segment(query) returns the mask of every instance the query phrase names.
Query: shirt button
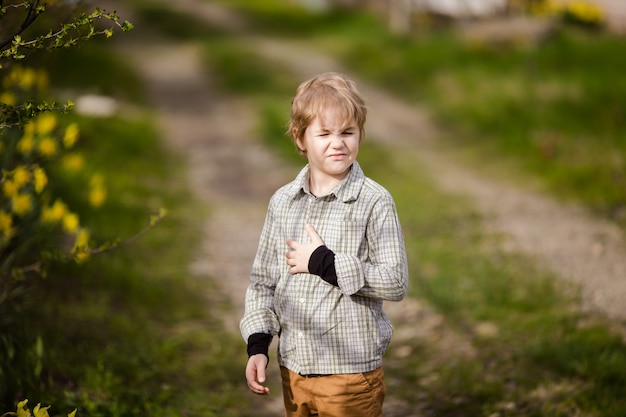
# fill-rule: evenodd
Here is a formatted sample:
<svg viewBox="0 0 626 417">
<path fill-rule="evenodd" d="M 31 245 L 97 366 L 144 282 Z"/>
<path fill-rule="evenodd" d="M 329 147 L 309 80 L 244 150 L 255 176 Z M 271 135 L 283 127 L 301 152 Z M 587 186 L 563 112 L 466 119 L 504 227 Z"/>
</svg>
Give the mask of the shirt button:
<svg viewBox="0 0 626 417">
<path fill-rule="evenodd" d="M 303 338 L 304 336 L 303 332 L 299 331 L 301 332 L 298 332 L 298 336 L 299 338 Z"/>
<path fill-rule="evenodd" d="M 303 304 L 307 301 L 306 300 L 305 298 L 300 298 L 300 300 L 299 300 L 301 304 Z"/>
</svg>

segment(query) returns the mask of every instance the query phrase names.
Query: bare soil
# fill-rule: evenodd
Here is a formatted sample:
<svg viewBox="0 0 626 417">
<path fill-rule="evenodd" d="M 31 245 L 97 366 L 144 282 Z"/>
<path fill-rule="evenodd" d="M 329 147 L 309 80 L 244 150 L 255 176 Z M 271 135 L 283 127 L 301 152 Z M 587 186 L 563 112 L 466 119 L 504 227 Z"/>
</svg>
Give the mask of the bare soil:
<svg viewBox="0 0 626 417">
<path fill-rule="evenodd" d="M 233 311 L 224 315 L 225 325 L 237 332 L 249 270 L 254 256 L 269 197 L 275 189 L 293 178 L 295 169 L 281 163 L 280 158 L 263 146 L 255 131 L 257 113 L 248 101 L 219 94 L 199 61 L 199 48 L 192 44 L 174 44 L 143 33 L 138 29 L 118 46 L 136 66 L 146 83 L 168 146 L 185 157 L 188 163 L 189 185 L 200 200 L 206 203 L 210 213 L 203 226 L 203 244 L 195 250 L 196 257 L 189 269 L 195 274 L 216 280 L 233 303 Z M 330 58 L 302 44 L 282 40 L 247 36 L 254 49 L 305 79 L 314 74 L 329 70 L 345 72 L 354 78 L 365 96 L 371 109 L 367 127 L 369 138 L 376 138 L 392 149 L 412 153 L 417 163 L 427 168 L 435 183 L 448 192 L 472 198 L 490 230 L 502 234 L 507 248 L 533 257 L 563 279 L 580 285 L 583 293 L 581 308 L 603 314 L 620 322 L 626 320 L 626 249 L 624 236 L 619 228 L 605 220 L 596 218 L 580 207 L 563 204 L 548 196 L 514 187 L 495 178 L 487 177 L 447 156 L 437 145 L 438 129 L 426 109 L 405 102 L 353 76 Z M 441 317 L 418 300 L 408 299 L 401 303 L 389 304 L 387 310 L 396 328 L 393 344 L 400 347 L 409 338 L 428 337 L 427 332 L 442 332 Z M 214 4 L 199 0 L 178 0 L 168 5 L 243 34 L 246 24 L 241 18 Z M 419 416 L 391 396 L 386 406 L 388 416 Z M 440 334 L 439 338 L 451 349 L 472 351 L 470 345 L 454 334 Z M 120 0 L 109 0 L 102 6 L 109 10 L 118 10 L 122 19 L 133 19 Z M 263 403 L 266 412 L 279 415 L 281 411 L 280 395 L 275 392 L 272 400 Z M 418 320 L 424 324 L 419 335 L 411 324 Z M 399 356 L 403 349 L 395 349 Z"/>
</svg>

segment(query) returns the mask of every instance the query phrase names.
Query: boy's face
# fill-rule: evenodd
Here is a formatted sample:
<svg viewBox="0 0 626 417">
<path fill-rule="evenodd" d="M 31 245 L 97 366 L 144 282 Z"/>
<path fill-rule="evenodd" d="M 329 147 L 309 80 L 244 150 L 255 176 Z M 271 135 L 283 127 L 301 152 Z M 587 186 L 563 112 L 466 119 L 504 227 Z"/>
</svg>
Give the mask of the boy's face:
<svg viewBox="0 0 626 417">
<path fill-rule="evenodd" d="M 329 108 L 320 117 L 316 117 L 307 128 L 302 138 L 296 141 L 297 145 L 305 151 L 311 170 L 316 174 L 320 174 L 340 180 L 346 176 L 358 153 L 360 141 L 360 131 L 355 121 L 347 122 Z"/>
</svg>

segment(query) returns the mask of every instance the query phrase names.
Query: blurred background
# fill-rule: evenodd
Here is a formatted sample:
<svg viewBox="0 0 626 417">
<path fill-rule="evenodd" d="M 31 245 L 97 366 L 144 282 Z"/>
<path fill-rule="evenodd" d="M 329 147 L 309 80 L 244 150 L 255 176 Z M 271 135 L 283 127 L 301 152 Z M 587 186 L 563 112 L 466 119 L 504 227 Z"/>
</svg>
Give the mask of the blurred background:
<svg viewBox="0 0 626 417">
<path fill-rule="evenodd" d="M 282 416 L 281 388 L 274 347 L 270 352 L 270 398 L 253 397 L 245 383 L 246 349 L 238 328 L 248 276 L 270 196 L 280 186 L 290 181 L 304 164 L 285 134 L 291 97 L 299 83 L 322 71 L 348 73 L 364 95 L 370 111 L 358 160 L 368 176 L 385 186 L 395 198 L 405 237 L 410 267 L 409 297 L 385 306 L 396 331 L 385 360 L 386 396 L 385 417 L 626 416 L 626 120 L 626 2 L 615 0 L 263 0 L 133 0 L 53 1 L 45 5 L 33 0 L 0 2 L 0 121 L 2 177 L 0 195 L 0 394 L 2 412 L 15 410 L 17 402 L 28 399 L 27 409 L 41 403 L 50 415 L 107 416 Z"/>
</svg>

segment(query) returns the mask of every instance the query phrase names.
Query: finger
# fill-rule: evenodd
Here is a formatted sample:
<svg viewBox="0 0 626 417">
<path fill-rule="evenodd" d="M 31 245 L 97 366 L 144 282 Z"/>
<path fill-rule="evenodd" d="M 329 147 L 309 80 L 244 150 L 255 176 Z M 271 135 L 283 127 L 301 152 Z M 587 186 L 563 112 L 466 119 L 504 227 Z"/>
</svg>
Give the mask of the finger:
<svg viewBox="0 0 626 417">
<path fill-rule="evenodd" d="M 261 366 L 257 368 L 257 381 L 262 384 L 263 383 L 265 382 L 266 378 L 266 372 L 264 367 Z"/>
<path fill-rule="evenodd" d="M 311 224 L 306 224 L 305 229 L 307 233 L 311 239 L 313 243 L 320 244 L 324 244 L 324 242 L 315 229 Z"/>
<path fill-rule="evenodd" d="M 287 247 L 288 245 L 291 249 L 295 250 L 299 243 L 292 239 L 287 239 Z"/>
<path fill-rule="evenodd" d="M 261 394 L 261 395 L 269 393 L 269 388 L 265 387 L 258 382 L 257 379 L 258 378 L 256 370 L 253 366 L 252 368 L 247 369 L 246 374 L 247 384 L 249 388 L 253 393 L 257 394 Z M 265 378 L 263 376 L 263 381 Z"/>
</svg>

